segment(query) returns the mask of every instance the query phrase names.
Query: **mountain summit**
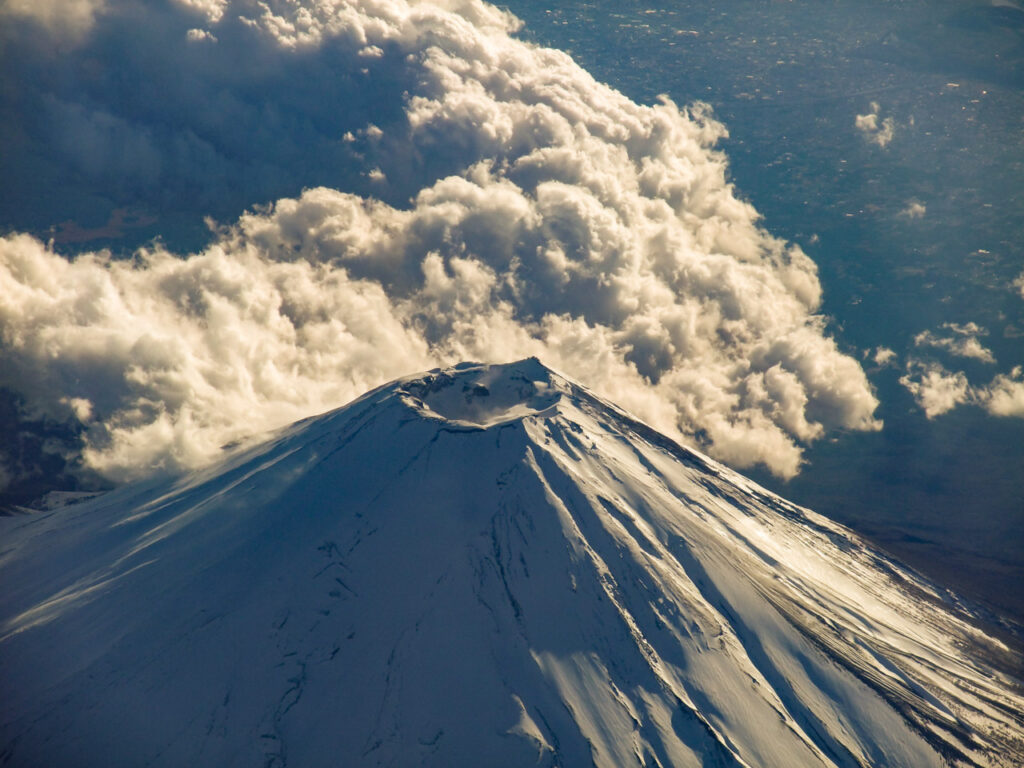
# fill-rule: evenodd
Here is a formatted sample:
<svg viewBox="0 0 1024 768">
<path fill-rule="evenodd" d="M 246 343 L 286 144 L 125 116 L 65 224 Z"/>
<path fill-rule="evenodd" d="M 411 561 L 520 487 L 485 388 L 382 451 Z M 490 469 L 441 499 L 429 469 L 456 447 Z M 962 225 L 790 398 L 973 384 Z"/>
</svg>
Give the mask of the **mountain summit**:
<svg viewBox="0 0 1024 768">
<path fill-rule="evenodd" d="M 296 424 L 198 473 L 137 483 L 67 508 L 0 520 L 0 764 L 12 766 L 407 766 L 877 766 L 1012 765 L 1024 761 L 1024 704 L 1013 651 L 978 628 L 969 607 L 825 518 L 785 501 L 696 452 L 682 447 L 531 359 L 507 365 L 462 365 L 399 380 L 332 412 Z"/>
</svg>

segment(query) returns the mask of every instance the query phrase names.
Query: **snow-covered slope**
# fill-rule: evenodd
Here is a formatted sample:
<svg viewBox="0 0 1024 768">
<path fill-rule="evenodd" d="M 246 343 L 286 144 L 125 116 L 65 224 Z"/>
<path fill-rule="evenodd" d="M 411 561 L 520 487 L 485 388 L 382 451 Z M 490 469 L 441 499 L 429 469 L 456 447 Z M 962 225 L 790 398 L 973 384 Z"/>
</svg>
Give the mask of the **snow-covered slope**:
<svg viewBox="0 0 1024 768">
<path fill-rule="evenodd" d="M 1020 660 L 973 625 L 967 607 L 819 515 L 791 505 L 701 455 L 678 446 L 531 359 L 506 366 L 467 365 L 400 380 L 327 415 L 306 420 L 195 475 L 136 484 L 65 509 L 0 520 L 0 764 L 15 766 L 590 766 L 670 765 L 845 766 L 1014 765 L 1024 761 L 1021 684 L 1010 672 Z"/>
</svg>

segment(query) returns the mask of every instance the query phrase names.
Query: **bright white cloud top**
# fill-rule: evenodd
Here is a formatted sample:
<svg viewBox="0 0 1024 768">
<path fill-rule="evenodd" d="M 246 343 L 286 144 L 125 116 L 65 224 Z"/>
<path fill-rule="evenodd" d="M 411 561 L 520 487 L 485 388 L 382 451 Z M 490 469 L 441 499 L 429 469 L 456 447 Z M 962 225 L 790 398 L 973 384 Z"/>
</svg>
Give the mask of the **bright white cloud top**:
<svg viewBox="0 0 1024 768">
<path fill-rule="evenodd" d="M 85 462 L 113 479 L 204 463 L 224 444 L 341 404 L 376 384 L 411 370 L 463 360 L 502 361 L 536 354 L 669 433 L 700 444 L 713 455 L 742 468 L 760 463 L 783 477 L 798 472 L 804 446 L 834 428 L 877 429 L 876 400 L 862 368 L 826 334 L 816 266 L 800 249 L 769 234 L 728 181 L 726 158 L 713 147 L 726 131 L 701 106 L 639 105 L 589 76 L 565 54 L 517 40 L 515 18 L 484 3 L 324 2 L 307 9 L 295 3 L 190 3 L 190 28 L 209 31 L 198 46 L 183 33 L 166 56 L 202 71 L 203 49 L 243 38 L 254 48 L 251 68 L 273 56 L 356 66 L 316 83 L 324 103 L 339 100 L 335 142 L 360 163 L 365 189 L 315 187 L 244 214 L 197 253 L 173 253 L 156 244 L 127 261 L 92 252 L 69 261 L 33 236 L 15 233 L 0 240 L 0 384 L 20 392 L 32 413 L 87 423 Z M 52 109 L 81 128 L 91 151 L 121 141 L 125 178 L 174 175 L 207 167 L 213 189 L 231 185 L 221 160 L 202 166 L 199 148 L 122 117 L 54 101 Z M 346 93 L 373 93 L 376 82 L 404 85 L 400 104 L 346 103 Z M 268 118 L 266 132 L 287 130 Z M 112 9 L 95 24 L 119 17 Z"/>
</svg>

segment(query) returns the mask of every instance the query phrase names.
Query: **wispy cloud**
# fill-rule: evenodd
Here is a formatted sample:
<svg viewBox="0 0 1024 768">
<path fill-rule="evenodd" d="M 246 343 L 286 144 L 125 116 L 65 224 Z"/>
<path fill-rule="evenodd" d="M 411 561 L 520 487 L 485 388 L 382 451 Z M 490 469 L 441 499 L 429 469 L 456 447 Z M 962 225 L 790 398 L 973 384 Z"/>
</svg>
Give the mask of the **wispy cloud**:
<svg viewBox="0 0 1024 768">
<path fill-rule="evenodd" d="M 987 335 L 987 330 L 972 322 L 966 324 L 944 323 L 941 328 L 947 333 L 942 334 L 926 330 L 916 335 L 914 339 L 915 345 L 919 347 L 930 347 L 944 350 L 950 354 L 959 357 L 976 359 L 986 363 L 996 363 L 992 351 L 982 345 L 979 337 Z"/>
<path fill-rule="evenodd" d="M 980 394 L 980 398 L 987 411 L 995 416 L 1017 417 L 1024 418 L 1024 368 L 1016 365 L 1010 373 L 997 375 L 994 379 Z"/>
</svg>

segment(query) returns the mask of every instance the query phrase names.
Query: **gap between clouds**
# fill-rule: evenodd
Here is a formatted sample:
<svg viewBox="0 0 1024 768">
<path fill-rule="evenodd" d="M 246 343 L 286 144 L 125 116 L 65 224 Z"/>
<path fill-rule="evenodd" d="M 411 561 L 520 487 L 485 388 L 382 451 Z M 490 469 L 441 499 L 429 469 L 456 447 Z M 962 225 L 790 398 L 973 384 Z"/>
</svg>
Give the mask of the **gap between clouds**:
<svg viewBox="0 0 1024 768">
<path fill-rule="evenodd" d="M 221 445 L 343 403 L 373 386 L 410 371 L 467 359 L 497 362 L 535 354 L 664 430 L 742 468 L 760 463 L 784 478 L 799 472 L 804 446 L 836 428 L 877 430 L 876 400 L 862 368 L 826 334 L 816 266 L 801 250 L 770 235 L 728 182 L 726 159 L 713 145 L 725 132 L 704 107 L 642 106 L 594 80 L 565 54 L 517 41 L 513 16 L 476 1 L 420 6 L 395 0 L 355 3 L 323 1 L 307 8 L 294 3 L 191 3 L 209 35 L 199 47 L 218 46 L 249 28 L 257 44 L 313 59 L 329 48 L 334 64 L 357 62 L 368 78 L 407 85 L 392 118 L 381 123 L 373 106 L 357 103 L 338 119 L 337 139 L 380 195 L 318 186 L 246 213 L 199 252 L 179 255 L 155 244 L 122 261 L 100 251 L 68 260 L 32 235 L 15 233 L 0 239 L 0 338 L 5 358 L 0 383 L 22 397 L 28 415 L 84 424 L 83 463 L 115 480 L 201 464 L 217 454 Z M 97 30 L 117 14 L 110 10 L 94 19 Z M 158 131 L 149 132 L 156 156 L 163 150 Z"/>
</svg>

